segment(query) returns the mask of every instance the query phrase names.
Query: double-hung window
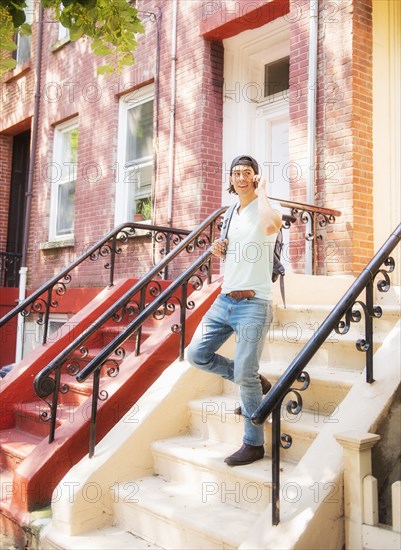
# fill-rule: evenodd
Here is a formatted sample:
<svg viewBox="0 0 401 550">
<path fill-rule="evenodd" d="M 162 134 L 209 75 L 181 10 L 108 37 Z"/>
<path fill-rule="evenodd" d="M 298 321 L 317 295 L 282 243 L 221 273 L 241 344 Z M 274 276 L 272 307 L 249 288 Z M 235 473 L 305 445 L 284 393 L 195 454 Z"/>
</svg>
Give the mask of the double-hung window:
<svg viewBox="0 0 401 550">
<path fill-rule="evenodd" d="M 118 161 L 116 189 L 116 209 L 115 220 L 117 224 L 139 219 L 147 221 L 151 219 L 151 194 L 153 163 L 153 86 L 150 85 L 136 91 L 120 100 L 119 123 Z"/>
<path fill-rule="evenodd" d="M 78 121 L 75 119 L 55 127 L 53 158 L 51 169 L 49 174 L 52 187 L 51 198 L 50 229 L 50 240 L 64 240 L 73 238 L 74 234 L 75 194 L 75 190 L 77 174 L 78 148 Z"/>
<path fill-rule="evenodd" d="M 17 66 L 20 66 L 29 61 L 31 52 L 31 35 L 18 33 L 15 39 L 17 47 L 13 55 L 17 62 Z M 25 16 L 25 23 L 32 24 L 34 15 L 35 5 L 34 0 L 26 0 L 26 7 L 24 8 Z"/>
</svg>

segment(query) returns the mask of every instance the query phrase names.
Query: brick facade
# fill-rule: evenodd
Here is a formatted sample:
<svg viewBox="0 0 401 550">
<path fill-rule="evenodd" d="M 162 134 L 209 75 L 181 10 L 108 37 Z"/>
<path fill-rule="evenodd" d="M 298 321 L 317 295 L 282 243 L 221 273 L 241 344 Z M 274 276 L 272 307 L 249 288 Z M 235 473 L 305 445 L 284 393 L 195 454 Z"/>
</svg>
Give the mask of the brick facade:
<svg viewBox="0 0 401 550">
<path fill-rule="evenodd" d="M 153 194 L 157 202 L 154 223 L 165 225 L 168 221 L 167 212 L 169 166 L 172 2 L 141 0 L 138 8 L 155 13 L 153 17 L 143 17 L 146 33 L 139 40 L 135 65 L 112 77 L 96 77 L 96 67 L 104 62 L 90 54 L 89 42 L 82 40 L 51 50 L 57 39 L 57 25 L 50 22 L 49 14 L 44 27 L 38 141 L 35 157 L 35 172 L 29 246 L 29 287 L 35 288 L 51 277 L 114 226 L 117 159 L 119 99 L 125 94 L 153 81 L 159 93 L 155 98 L 154 149 Z M 247 29 L 256 28 L 286 13 L 290 24 L 290 160 L 305 168 L 309 14 L 307 1 L 207 2 L 179 1 L 176 71 L 175 135 L 172 226 L 193 228 L 221 204 L 222 158 L 223 78 L 224 52 L 222 39 Z M 315 198 L 318 205 L 341 210 L 344 214 L 327 231 L 328 242 L 334 242 L 335 254 L 324 245 L 319 246 L 319 272 L 351 273 L 361 269 L 372 254 L 372 204 L 371 69 L 372 29 L 370 0 L 347 1 L 336 3 L 324 0 L 320 2 L 317 106 L 317 177 Z M 75 202 L 74 246 L 43 250 L 49 238 L 49 220 L 51 189 L 48 172 L 52 162 L 54 130 L 56 125 L 73 117 L 79 118 L 78 169 Z M 33 25 L 32 63 L 18 73 L 5 75 L 1 80 L 3 113 L 0 131 L 2 188 L 0 192 L 0 220 L 2 247 L 7 225 L 11 154 L 9 135 L 30 127 L 34 101 L 34 74 L 37 24 Z M 121 263 L 116 276 L 141 275 L 153 262 L 147 251 L 147 239 L 137 239 L 139 263 Z M 106 282 L 108 274 L 101 273 L 94 262 L 81 270 L 73 285 L 96 286 Z M 293 200 L 305 200 L 305 170 L 300 178 L 293 178 L 291 193 Z M 292 242 L 303 247 L 301 236 L 294 233 Z M 159 50 L 159 75 L 155 70 Z M 161 39 L 157 41 L 157 20 Z M 335 261 L 323 262 L 329 255 Z"/>
<path fill-rule="evenodd" d="M 371 70 L 372 40 L 371 0 L 356 2 L 350 0 L 339 3 L 320 2 L 318 49 L 317 122 L 315 203 L 319 206 L 340 210 L 342 214 L 333 226 L 321 229 L 325 239 L 319 242 L 319 273 L 358 273 L 373 254 L 373 207 L 372 194 L 373 188 L 372 167 L 372 74 Z M 309 17 L 308 10 L 299 10 L 300 3 L 294 2 L 291 9 L 300 15 L 291 25 L 291 53 L 290 86 L 300 99 L 290 103 L 290 153 L 291 159 L 306 168 L 307 109 Z M 304 202 L 306 198 L 306 177 L 304 172 L 292 187 L 293 198 Z M 294 242 L 301 248 L 302 244 L 301 236 L 294 235 Z"/>
</svg>

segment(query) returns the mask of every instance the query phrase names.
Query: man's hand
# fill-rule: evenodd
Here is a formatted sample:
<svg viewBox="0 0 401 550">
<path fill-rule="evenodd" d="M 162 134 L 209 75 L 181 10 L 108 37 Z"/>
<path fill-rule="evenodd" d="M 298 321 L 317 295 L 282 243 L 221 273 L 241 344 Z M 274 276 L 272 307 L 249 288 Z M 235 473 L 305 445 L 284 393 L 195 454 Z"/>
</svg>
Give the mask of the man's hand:
<svg viewBox="0 0 401 550">
<path fill-rule="evenodd" d="M 211 253 L 217 257 L 224 258 L 226 254 L 226 249 L 228 244 L 228 240 L 226 238 L 223 242 L 221 239 L 217 239 L 212 243 L 211 248 Z"/>
<path fill-rule="evenodd" d="M 255 189 L 255 194 L 258 196 L 261 191 L 265 192 L 266 186 L 266 180 L 258 175 L 255 175 L 253 179 L 255 184 L 257 184 L 257 186 Z"/>
</svg>

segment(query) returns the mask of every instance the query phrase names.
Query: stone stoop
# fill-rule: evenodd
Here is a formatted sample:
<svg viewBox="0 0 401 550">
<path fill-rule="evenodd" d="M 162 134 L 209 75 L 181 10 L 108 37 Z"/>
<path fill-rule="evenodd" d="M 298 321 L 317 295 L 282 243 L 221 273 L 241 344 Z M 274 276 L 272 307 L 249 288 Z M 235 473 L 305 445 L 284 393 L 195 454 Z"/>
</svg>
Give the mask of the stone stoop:
<svg viewBox="0 0 401 550">
<path fill-rule="evenodd" d="M 154 474 L 114 486 L 114 509 L 116 525 L 164 548 L 207 549 L 238 548 L 262 510 L 266 508 L 270 500 L 271 478 L 271 460 L 267 457 L 251 465 L 231 468 L 224 463 L 224 458 L 238 449 L 238 445 L 214 439 L 186 435 L 155 442 L 152 446 L 154 465 Z M 283 475 L 289 475 L 294 465 L 283 463 Z M 230 432 L 232 426 L 226 425 L 225 430 Z"/>
<path fill-rule="evenodd" d="M 271 501 L 271 418 L 265 422 L 265 458 L 250 465 L 231 468 L 224 463 L 224 458 L 242 445 L 243 419 L 232 412 L 240 403 L 237 387 L 230 382 L 224 382 L 222 393 L 188 401 L 189 420 L 186 432 L 177 433 L 175 437 L 154 440 L 151 446 L 154 473 L 115 484 L 112 489 L 113 513 L 113 528 L 107 528 L 115 537 L 115 548 L 218 549 L 239 548 Z M 281 432 L 291 435 L 293 441 L 290 449 L 281 449 L 281 488 L 291 479 L 291 474 L 322 429 L 338 422 L 337 416 L 339 406 L 355 383 L 361 379 L 365 355 L 356 349 L 355 341 L 363 336 L 363 320 L 359 323 L 352 323 L 350 331 L 342 336 L 335 333 L 316 355 L 306 370 L 310 376 L 310 386 L 301 393 L 303 404 L 301 412 L 295 416 L 286 411 L 286 403 L 295 396 L 290 392 L 283 401 L 282 410 Z M 325 304 L 300 305 L 275 307 L 272 331 L 267 335 L 261 363 L 261 372 L 274 384 L 333 307 Z M 55 546 L 57 535 L 54 528 L 45 536 L 43 548 L 95 548 L 95 536 L 103 536 L 107 529 L 78 536 L 59 535 L 63 545 Z M 384 305 L 382 319 L 375 320 L 375 345 L 379 346 L 400 315 L 399 307 Z M 232 337 L 222 348 L 221 352 L 232 356 L 234 347 Z M 132 536 L 128 543 L 118 540 L 117 532 L 123 537 Z M 300 389 L 302 383 L 294 382 L 293 389 Z"/>
<path fill-rule="evenodd" d="M 88 532 L 83 536 L 79 536 L 69 537 L 55 530 L 52 534 L 51 540 L 48 538 L 41 540 L 40 550 L 109 550 L 113 549 L 136 550 L 162 550 L 159 546 L 150 543 L 126 531 L 119 527 L 107 527 L 100 530 L 95 530 Z"/>
<path fill-rule="evenodd" d="M 207 549 L 216 548 L 238 548 L 246 537 L 255 522 L 271 501 L 271 423 L 269 419 L 265 424 L 266 454 L 265 458 L 250 465 L 232 468 L 224 464 L 224 458 L 242 446 L 243 419 L 232 412 L 240 403 L 232 383 L 225 383 L 225 393 L 193 400 L 188 403 L 189 413 L 189 426 L 187 434 L 153 442 L 152 451 L 154 466 L 153 474 L 118 484 L 114 488 L 114 517 L 117 526 L 164 548 Z M 350 388 L 356 375 L 354 371 L 349 374 L 343 372 L 336 383 L 324 372 L 315 377 L 311 395 L 305 399 L 303 411 L 297 416 L 289 415 L 284 407 L 282 414 L 282 431 L 291 434 L 293 443 L 289 450 L 282 450 L 281 475 L 282 487 L 291 479 L 291 473 L 326 422 L 334 421 L 335 406 L 323 408 L 325 403 L 335 403 L 344 398 Z M 267 365 L 263 364 L 265 373 Z"/>
<path fill-rule="evenodd" d="M 206 549 L 217 548 L 238 548 L 261 513 L 271 501 L 271 423 L 269 418 L 265 424 L 266 457 L 252 465 L 230 468 L 224 464 L 224 458 L 242 446 L 243 420 L 232 412 L 240 403 L 235 385 L 225 381 L 224 393 L 189 402 L 190 422 L 188 435 L 153 442 L 152 449 L 154 464 L 154 475 L 117 485 L 114 489 L 116 497 L 114 501 L 115 519 L 118 526 L 164 548 Z M 322 352 L 307 370 L 311 378 L 310 386 L 302 393 L 303 409 L 295 416 L 287 412 L 284 399 L 282 410 L 281 432 L 291 434 L 293 441 L 291 447 L 281 452 L 281 486 L 291 479 L 291 472 L 325 424 L 338 422 L 336 415 L 340 404 L 361 374 L 364 364 L 364 355 L 355 348 L 355 341 L 363 335 L 361 323 L 354 323 L 347 335 L 333 335 L 332 340 L 323 345 Z M 290 310 L 277 306 L 273 326 L 276 331 L 272 342 L 269 333 L 263 353 L 261 371 L 274 383 L 310 337 L 332 308 L 328 306 L 316 306 L 309 308 L 300 305 Z M 397 312 L 390 307 L 386 315 L 377 321 L 375 334 L 376 348 L 380 345 L 386 333 L 397 320 Z M 316 326 L 310 327 L 313 318 Z"/>
</svg>

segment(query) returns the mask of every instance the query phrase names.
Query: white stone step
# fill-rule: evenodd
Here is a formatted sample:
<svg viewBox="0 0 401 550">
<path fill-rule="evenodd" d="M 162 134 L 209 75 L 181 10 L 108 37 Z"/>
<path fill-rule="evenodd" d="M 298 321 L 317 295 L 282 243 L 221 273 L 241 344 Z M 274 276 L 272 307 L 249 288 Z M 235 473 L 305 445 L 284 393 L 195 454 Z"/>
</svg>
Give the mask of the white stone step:
<svg viewBox="0 0 401 550">
<path fill-rule="evenodd" d="M 304 410 L 312 411 L 315 415 L 320 413 L 325 417 L 329 416 L 333 410 L 337 408 L 354 384 L 363 374 L 356 371 L 343 370 L 326 367 L 308 367 L 306 370 L 310 377 L 310 382 L 309 386 L 306 390 L 301 392 Z M 287 369 L 288 365 L 280 363 L 261 362 L 260 368 L 260 372 L 274 385 Z M 238 385 L 228 381 L 224 381 L 224 393 L 240 402 Z M 301 387 L 301 383 L 295 382 L 293 388 Z"/>
<path fill-rule="evenodd" d="M 89 531 L 82 535 L 69 536 L 63 533 L 51 525 L 49 529 L 45 529 L 41 539 L 40 546 L 41 550 L 107 550 L 115 549 L 134 550 L 161 550 L 160 546 L 151 543 L 126 531 L 120 527 L 106 527 L 93 531 Z"/>
<path fill-rule="evenodd" d="M 191 492 L 185 485 L 172 482 L 161 476 L 152 476 L 134 480 L 138 487 L 134 498 L 132 498 L 132 486 L 127 492 L 125 488 L 126 484 L 120 484 L 114 487 L 114 493 L 119 495 L 117 500 L 114 504 L 115 517 L 119 526 L 167 550 L 171 549 L 175 550 L 180 548 L 201 550 L 237 548 L 244 539 L 259 515 L 226 503 L 216 502 L 204 502 Z"/>
<path fill-rule="evenodd" d="M 358 337 L 363 335 L 350 334 L 340 335 L 333 331 L 326 340 L 316 352 L 309 362 L 310 367 L 323 367 L 336 368 L 341 370 L 362 371 L 365 367 L 365 353 L 358 351 L 356 344 Z M 265 362 L 290 364 L 314 335 L 316 330 L 302 327 L 295 322 L 284 327 L 273 325 L 267 335 L 262 353 L 261 360 Z M 223 346 L 219 349 L 219 353 L 233 359 L 235 347 L 235 337 L 231 336 Z M 373 348 L 375 352 L 381 345 L 385 337 L 384 333 L 375 334 Z"/>
<path fill-rule="evenodd" d="M 190 432 L 192 436 L 201 439 L 210 439 L 238 447 L 242 446 L 244 429 L 242 416 L 237 415 L 232 412 L 240 402 L 227 395 L 216 395 L 204 399 L 194 400 L 189 403 L 190 413 Z M 324 415 L 315 415 L 308 411 L 303 411 L 297 416 L 291 415 L 283 408 L 282 413 L 281 431 L 290 434 L 293 440 L 292 446 L 284 451 L 283 459 L 290 462 L 298 462 L 309 447 L 324 424 Z M 271 456 L 271 421 L 269 417 L 264 426 L 265 438 L 265 451 L 267 456 Z"/>
<path fill-rule="evenodd" d="M 365 353 L 359 351 L 356 347 L 356 338 L 349 334 L 341 335 L 332 332 L 312 358 L 309 363 L 310 366 L 324 366 L 344 370 L 362 371 L 365 367 Z M 315 334 L 314 330 L 299 327 L 295 325 L 284 327 L 275 327 L 268 333 L 261 357 L 262 361 L 276 363 L 283 362 L 289 365 L 302 350 L 304 347 Z M 373 347 L 375 351 L 382 343 L 385 335 L 379 334 L 375 339 Z"/>
<path fill-rule="evenodd" d="M 192 494 L 203 502 L 220 502 L 233 504 L 255 512 L 262 512 L 271 500 L 271 460 L 267 457 L 252 464 L 239 467 L 229 467 L 224 462 L 224 458 L 236 451 L 237 447 L 225 444 L 218 441 L 200 439 L 189 436 L 181 436 L 153 442 L 152 447 L 155 473 L 188 487 Z M 283 461 L 281 465 L 281 475 L 283 480 L 288 478 L 295 465 Z"/>
<path fill-rule="evenodd" d="M 286 309 L 282 304 L 277 304 L 274 308 L 273 326 L 278 327 L 287 327 L 295 324 L 301 328 L 308 328 L 316 330 L 323 322 L 333 309 L 333 305 L 315 305 L 293 304 L 287 304 Z M 378 318 L 373 318 L 373 327 L 374 335 L 381 334 L 387 334 L 395 324 L 400 316 L 401 311 L 399 306 L 382 305 L 382 317 Z M 350 333 L 357 338 L 364 332 L 364 316 L 362 315 L 361 321 L 350 323 Z"/>
</svg>

